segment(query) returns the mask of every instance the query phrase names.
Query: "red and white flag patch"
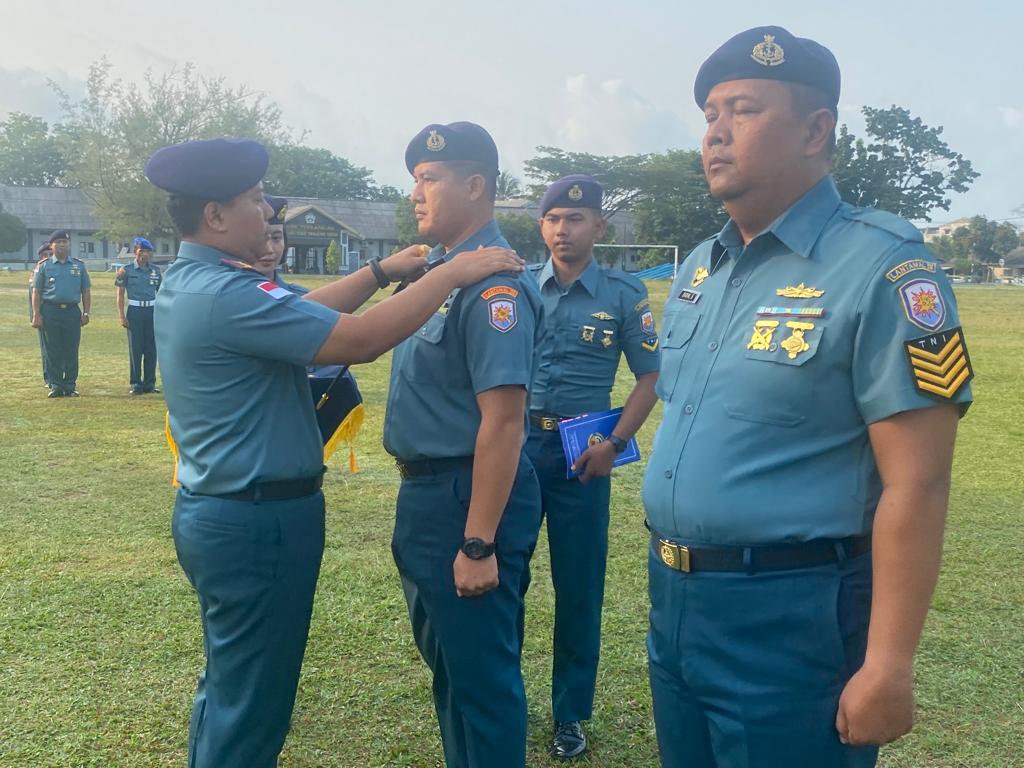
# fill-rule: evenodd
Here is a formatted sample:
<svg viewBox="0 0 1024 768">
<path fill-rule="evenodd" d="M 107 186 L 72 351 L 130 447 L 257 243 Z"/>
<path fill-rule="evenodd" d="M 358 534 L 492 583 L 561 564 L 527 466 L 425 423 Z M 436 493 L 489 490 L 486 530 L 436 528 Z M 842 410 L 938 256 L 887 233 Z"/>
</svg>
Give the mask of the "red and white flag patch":
<svg viewBox="0 0 1024 768">
<path fill-rule="evenodd" d="M 286 289 L 270 281 L 264 281 L 259 284 L 258 288 L 266 293 L 274 299 L 280 299 L 289 295 L 289 291 Z"/>
</svg>

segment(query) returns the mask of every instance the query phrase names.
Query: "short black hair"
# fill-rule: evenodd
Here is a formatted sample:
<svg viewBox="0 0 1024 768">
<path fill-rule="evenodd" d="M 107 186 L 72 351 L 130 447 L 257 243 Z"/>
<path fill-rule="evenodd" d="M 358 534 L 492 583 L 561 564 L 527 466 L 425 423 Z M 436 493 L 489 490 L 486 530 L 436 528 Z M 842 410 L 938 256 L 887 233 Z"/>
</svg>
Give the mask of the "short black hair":
<svg viewBox="0 0 1024 768">
<path fill-rule="evenodd" d="M 805 116 L 822 109 L 828 109 L 836 119 L 837 125 L 838 121 L 837 109 L 832 99 L 821 89 L 801 83 L 787 82 L 792 96 L 792 105 L 795 112 L 801 116 Z M 836 125 L 834 126 L 826 148 L 826 157 L 831 160 L 836 148 Z"/>
<path fill-rule="evenodd" d="M 471 160 L 446 161 L 461 178 L 467 178 L 474 175 L 479 175 L 483 177 L 486 183 L 485 192 L 492 204 L 496 199 L 496 194 L 498 170 L 484 163 Z"/>
<path fill-rule="evenodd" d="M 210 201 L 199 198 L 180 194 L 172 193 L 169 197 L 167 203 L 167 210 L 173 224 L 179 235 L 183 237 L 194 235 L 199 230 L 206 204 Z"/>
</svg>

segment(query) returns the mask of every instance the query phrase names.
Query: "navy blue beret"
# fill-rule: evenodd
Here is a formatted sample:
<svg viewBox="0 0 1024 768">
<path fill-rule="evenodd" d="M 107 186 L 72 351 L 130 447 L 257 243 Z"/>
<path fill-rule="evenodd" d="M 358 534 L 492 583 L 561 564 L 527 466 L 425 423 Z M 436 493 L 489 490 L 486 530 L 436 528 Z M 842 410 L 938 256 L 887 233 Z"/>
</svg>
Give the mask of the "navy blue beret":
<svg viewBox="0 0 1024 768">
<path fill-rule="evenodd" d="M 563 177 L 552 183 L 545 192 L 540 202 L 540 212 L 543 217 L 551 208 L 588 208 L 600 211 L 602 203 L 603 189 L 600 183 L 595 179 L 587 175 L 576 174 Z"/>
<path fill-rule="evenodd" d="M 143 237 L 135 237 L 132 242 L 133 250 L 140 248 L 151 251 L 155 250 L 153 246 L 149 240 Z"/>
<path fill-rule="evenodd" d="M 362 402 L 362 397 L 354 377 L 346 366 L 315 366 L 308 376 L 318 425 L 324 443 L 329 441 L 350 412 Z"/>
<path fill-rule="evenodd" d="M 272 216 L 268 219 L 268 223 L 272 225 L 281 225 L 285 224 L 285 217 L 287 213 L 287 198 L 265 195 L 265 199 L 267 203 L 271 208 L 273 212 Z"/>
<path fill-rule="evenodd" d="M 841 81 L 839 66 L 832 52 L 813 40 L 796 37 L 782 27 L 764 25 L 737 34 L 722 45 L 702 64 L 695 81 L 694 94 L 698 107 L 703 109 L 712 88 L 722 82 L 747 79 L 766 79 L 799 83 L 819 89 L 827 95 L 833 107 L 838 105 Z"/>
<path fill-rule="evenodd" d="M 50 243 L 41 244 L 37 250 L 37 256 L 42 257 L 46 253 L 51 251 Z"/>
<path fill-rule="evenodd" d="M 431 124 L 422 129 L 409 143 L 405 155 L 406 167 L 411 174 L 417 165 L 424 162 L 445 161 L 477 161 L 498 174 L 498 155 L 497 148 L 490 134 L 478 124 L 462 121 L 448 124 Z"/>
<path fill-rule="evenodd" d="M 51 233 L 47 242 L 47 244 L 52 244 L 56 240 L 61 239 L 70 240 L 70 236 L 67 230 L 60 229 L 62 230 L 56 230 Z"/>
<path fill-rule="evenodd" d="M 154 153 L 145 166 L 145 174 L 151 183 L 166 191 L 203 200 L 226 201 L 255 186 L 263 178 L 269 163 L 268 153 L 262 145 L 249 139 L 219 139 L 191 141 L 163 148 Z"/>
</svg>

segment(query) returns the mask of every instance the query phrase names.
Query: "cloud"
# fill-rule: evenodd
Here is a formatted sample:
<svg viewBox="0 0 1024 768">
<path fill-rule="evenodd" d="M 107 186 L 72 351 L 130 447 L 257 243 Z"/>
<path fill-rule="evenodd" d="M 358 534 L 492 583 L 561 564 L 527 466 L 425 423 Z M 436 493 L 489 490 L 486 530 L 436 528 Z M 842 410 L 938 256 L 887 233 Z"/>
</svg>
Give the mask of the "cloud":
<svg viewBox="0 0 1024 768">
<path fill-rule="evenodd" d="M 1002 117 L 1004 125 L 1009 128 L 1015 128 L 1024 126 L 1024 109 L 1008 107 L 998 107 L 999 111 Z"/>
<path fill-rule="evenodd" d="M 15 69 L 0 68 L 0 120 L 5 119 L 11 112 L 21 112 L 41 117 L 50 122 L 56 122 L 60 116 L 59 101 L 48 81 L 52 80 L 74 100 L 84 94 L 85 82 L 62 71 L 43 71 L 27 67 Z"/>
</svg>

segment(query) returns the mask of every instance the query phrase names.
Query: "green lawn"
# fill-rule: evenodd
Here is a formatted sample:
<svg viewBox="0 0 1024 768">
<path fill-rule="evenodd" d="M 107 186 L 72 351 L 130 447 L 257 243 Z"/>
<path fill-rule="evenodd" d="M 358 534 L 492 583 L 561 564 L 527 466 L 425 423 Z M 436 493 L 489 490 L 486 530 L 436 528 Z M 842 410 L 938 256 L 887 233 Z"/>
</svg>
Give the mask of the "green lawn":
<svg viewBox="0 0 1024 768">
<path fill-rule="evenodd" d="M 0 489 L 0 765 L 20 768 L 40 766 L 183 766 L 190 699 L 203 656 L 196 601 L 177 564 L 170 536 L 170 463 L 162 432 L 164 406 L 159 396 L 129 398 L 125 334 L 117 324 L 111 274 L 95 275 L 93 321 L 83 332 L 80 399 L 48 400 L 41 380 L 36 333 L 28 326 L 25 273 L 0 274 Z M 914 734 L 882 752 L 884 766 L 907 768 L 1024 767 L 1024 629 L 1024 546 L 1022 458 L 1024 410 L 1019 390 L 1024 369 L 1024 290 L 968 287 L 958 292 L 976 375 L 976 403 L 960 430 L 944 570 L 918 658 L 918 721 Z M 413 644 L 389 546 L 397 473 L 380 445 L 388 359 L 356 370 L 369 411 L 358 451 L 362 472 L 350 477 L 338 457 L 327 476 L 328 538 L 312 630 L 292 730 L 280 764 L 287 767 L 440 766 L 441 759 L 426 670 Z M 657 765 L 643 642 L 646 620 L 645 532 L 639 497 L 641 470 L 635 465 L 619 472 L 614 486 L 612 534 L 601 673 L 587 765 L 622 768 Z M 556 765 L 544 755 L 549 734 L 548 688 L 553 597 L 543 537 L 534 561 L 524 665 L 530 702 L 530 766 Z M 660 409 L 641 433 L 642 448 L 648 449 Z M 653 304 L 660 308 L 668 284 L 652 284 Z M 615 400 L 621 403 L 629 382 L 621 375 Z"/>
</svg>

